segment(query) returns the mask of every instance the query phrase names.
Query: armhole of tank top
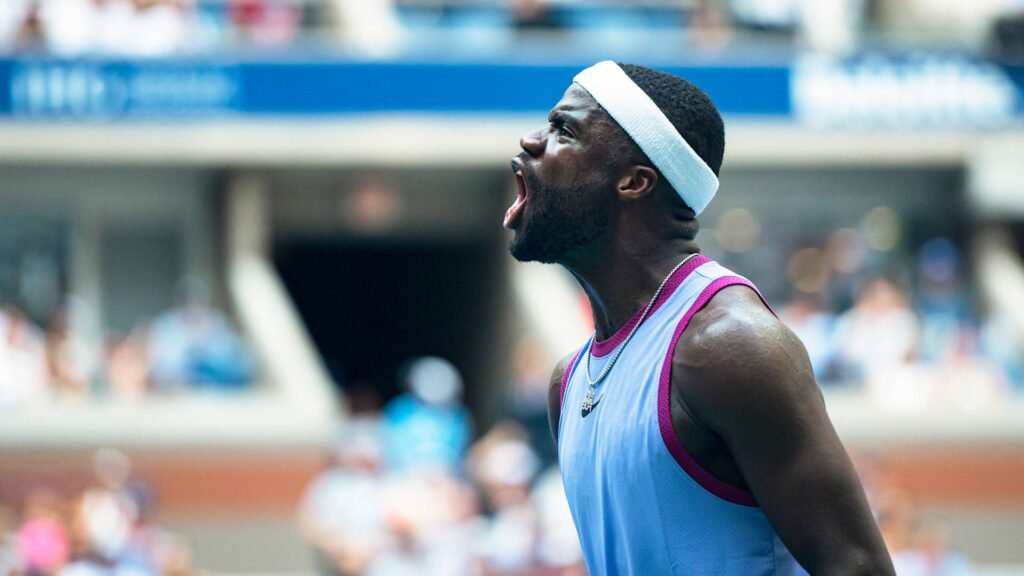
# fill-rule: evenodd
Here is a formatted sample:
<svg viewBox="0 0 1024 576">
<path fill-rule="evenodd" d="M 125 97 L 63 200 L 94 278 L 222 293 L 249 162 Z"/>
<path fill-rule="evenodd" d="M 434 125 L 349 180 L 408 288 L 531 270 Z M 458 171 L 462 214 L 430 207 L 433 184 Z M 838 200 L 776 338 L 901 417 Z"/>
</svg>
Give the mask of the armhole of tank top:
<svg viewBox="0 0 1024 576">
<path fill-rule="evenodd" d="M 563 408 L 564 404 L 564 400 L 568 387 L 568 385 L 575 371 L 578 359 L 586 348 L 589 346 L 589 342 L 584 347 L 577 351 L 568 364 L 562 376 L 559 401 L 559 424 L 556 438 L 560 437 L 560 433 L 564 412 Z"/>
<path fill-rule="evenodd" d="M 657 408 L 659 428 L 664 443 L 671 456 L 687 475 L 708 492 L 724 500 L 735 504 L 752 507 L 758 506 L 753 494 L 748 490 L 729 484 L 717 478 L 705 469 L 685 450 L 672 425 L 670 404 L 672 359 L 677 342 L 695 314 L 705 307 L 710 300 L 721 290 L 730 286 L 743 285 L 754 291 L 767 309 L 774 313 L 757 288 L 748 280 L 739 276 L 724 276 L 716 279 L 704 288 L 676 326 L 671 338 L 662 367 L 658 391 L 658 404 Z"/>
</svg>

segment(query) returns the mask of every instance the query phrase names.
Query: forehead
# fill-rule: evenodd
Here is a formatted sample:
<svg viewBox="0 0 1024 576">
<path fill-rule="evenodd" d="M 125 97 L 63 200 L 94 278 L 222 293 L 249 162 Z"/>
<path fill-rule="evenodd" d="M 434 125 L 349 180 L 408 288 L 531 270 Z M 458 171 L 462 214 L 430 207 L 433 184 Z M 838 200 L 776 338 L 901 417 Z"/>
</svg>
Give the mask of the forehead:
<svg viewBox="0 0 1024 576">
<path fill-rule="evenodd" d="M 603 120 L 606 116 L 604 111 L 592 96 L 584 89 L 580 85 L 573 83 L 566 90 L 559 102 L 553 107 L 552 111 L 558 110 L 570 113 L 579 120 L 587 122 Z"/>
</svg>

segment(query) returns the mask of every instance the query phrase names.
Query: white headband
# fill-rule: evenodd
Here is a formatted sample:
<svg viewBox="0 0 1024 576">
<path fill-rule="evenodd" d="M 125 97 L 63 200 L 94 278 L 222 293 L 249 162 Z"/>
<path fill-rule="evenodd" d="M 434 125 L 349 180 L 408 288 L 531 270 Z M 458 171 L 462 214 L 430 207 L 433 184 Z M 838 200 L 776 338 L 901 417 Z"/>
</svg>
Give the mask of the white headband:
<svg viewBox="0 0 1024 576">
<path fill-rule="evenodd" d="M 712 200 L 719 186 L 718 179 L 708 165 L 697 155 L 664 114 L 645 92 L 631 80 L 617 64 L 610 60 L 597 63 L 576 75 L 574 81 L 584 88 L 627 133 L 660 171 L 685 202 L 696 214 L 700 214 Z"/>
</svg>

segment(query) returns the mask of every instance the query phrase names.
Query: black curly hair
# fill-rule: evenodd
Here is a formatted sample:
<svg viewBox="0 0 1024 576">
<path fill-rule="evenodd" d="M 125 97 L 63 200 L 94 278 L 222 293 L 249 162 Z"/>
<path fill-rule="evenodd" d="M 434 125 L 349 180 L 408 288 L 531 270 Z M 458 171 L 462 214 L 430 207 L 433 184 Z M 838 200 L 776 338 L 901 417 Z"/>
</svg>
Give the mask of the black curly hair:
<svg viewBox="0 0 1024 576">
<path fill-rule="evenodd" d="M 639 65 L 619 63 L 622 69 L 657 105 L 700 158 L 718 175 L 723 160 L 725 140 L 723 121 L 717 108 L 705 92 L 690 82 L 677 76 Z"/>
</svg>

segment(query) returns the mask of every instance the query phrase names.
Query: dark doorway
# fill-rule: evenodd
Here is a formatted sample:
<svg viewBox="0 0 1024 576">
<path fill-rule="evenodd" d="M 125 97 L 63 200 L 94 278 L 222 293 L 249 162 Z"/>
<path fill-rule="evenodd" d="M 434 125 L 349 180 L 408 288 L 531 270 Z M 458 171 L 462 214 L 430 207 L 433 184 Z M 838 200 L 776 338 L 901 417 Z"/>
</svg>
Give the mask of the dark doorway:
<svg viewBox="0 0 1024 576">
<path fill-rule="evenodd" d="M 414 356 L 435 355 L 450 359 L 464 375 L 467 402 L 479 416 L 495 403 L 483 395 L 498 393 L 503 379 L 503 363 L 505 280 L 504 254 L 490 243 L 355 243 L 319 240 L 286 241 L 277 247 L 275 260 L 283 278 L 319 350 L 341 389 L 356 385 L 372 384 L 386 400 L 402 391 L 395 374 L 403 363 Z"/>
</svg>

